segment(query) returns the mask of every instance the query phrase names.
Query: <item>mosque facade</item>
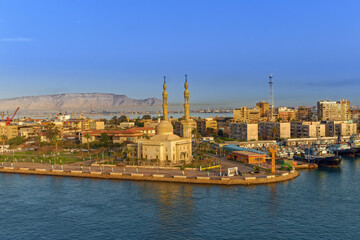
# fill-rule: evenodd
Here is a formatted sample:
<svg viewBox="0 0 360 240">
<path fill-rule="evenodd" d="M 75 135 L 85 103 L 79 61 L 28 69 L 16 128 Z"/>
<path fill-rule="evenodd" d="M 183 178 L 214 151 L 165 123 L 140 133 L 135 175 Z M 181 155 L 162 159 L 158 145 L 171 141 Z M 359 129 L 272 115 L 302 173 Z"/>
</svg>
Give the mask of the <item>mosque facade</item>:
<svg viewBox="0 0 360 240">
<path fill-rule="evenodd" d="M 185 123 L 184 128 L 183 137 L 174 134 L 173 126 L 168 119 L 168 108 L 166 80 L 164 76 L 163 93 L 163 115 L 164 119 L 156 126 L 156 135 L 147 140 L 147 139 L 138 140 L 137 153 L 137 157 L 140 158 L 150 160 L 157 160 L 161 165 L 183 163 L 190 163 L 192 159 L 192 135 L 191 133 L 194 121 L 189 117 L 190 106 L 189 99 L 189 92 L 188 88 L 187 75 L 185 75 L 184 109 L 185 113 L 183 122 Z"/>
</svg>

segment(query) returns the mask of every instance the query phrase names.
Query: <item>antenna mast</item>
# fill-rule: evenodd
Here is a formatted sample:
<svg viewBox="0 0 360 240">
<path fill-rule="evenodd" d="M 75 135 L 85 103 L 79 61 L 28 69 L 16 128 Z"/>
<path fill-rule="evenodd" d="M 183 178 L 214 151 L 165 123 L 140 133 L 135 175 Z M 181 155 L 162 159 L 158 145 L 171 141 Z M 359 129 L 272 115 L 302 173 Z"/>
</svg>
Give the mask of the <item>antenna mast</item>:
<svg viewBox="0 0 360 240">
<path fill-rule="evenodd" d="M 273 120 L 274 108 L 273 90 L 273 80 L 272 82 L 273 75 L 270 74 L 269 77 L 269 95 L 270 109 L 271 107 L 270 112 L 270 121 L 272 121 Z"/>
</svg>

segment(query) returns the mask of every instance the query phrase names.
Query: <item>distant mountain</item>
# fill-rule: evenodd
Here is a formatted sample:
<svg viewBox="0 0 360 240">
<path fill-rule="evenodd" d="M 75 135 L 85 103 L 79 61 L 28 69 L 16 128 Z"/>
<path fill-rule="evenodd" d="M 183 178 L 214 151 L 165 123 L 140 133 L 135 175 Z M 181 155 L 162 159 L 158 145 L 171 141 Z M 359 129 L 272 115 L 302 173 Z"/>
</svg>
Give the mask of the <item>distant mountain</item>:
<svg viewBox="0 0 360 240">
<path fill-rule="evenodd" d="M 67 94 L 46 95 L 34 96 L 18 97 L 14 98 L 0 99 L 0 111 L 13 111 L 19 106 L 22 112 L 49 112 L 70 111 L 74 110 L 89 111 L 87 110 L 101 111 L 106 110 L 111 111 L 134 110 L 136 111 L 149 109 L 153 110 L 160 109 L 161 104 L 161 100 L 156 98 L 134 99 L 129 98 L 125 95 L 121 95 L 101 93 L 71 93 Z"/>
</svg>

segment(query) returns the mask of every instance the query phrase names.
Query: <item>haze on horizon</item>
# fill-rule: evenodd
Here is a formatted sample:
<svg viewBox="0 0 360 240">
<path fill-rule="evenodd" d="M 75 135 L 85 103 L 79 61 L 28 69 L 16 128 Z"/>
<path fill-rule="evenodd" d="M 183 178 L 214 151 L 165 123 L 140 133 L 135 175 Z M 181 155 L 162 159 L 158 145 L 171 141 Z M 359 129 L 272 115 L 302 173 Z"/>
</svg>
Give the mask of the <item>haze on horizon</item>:
<svg viewBox="0 0 360 240">
<path fill-rule="evenodd" d="M 355 0 L 349 1 L 229 1 L 206 1 L 194 0 L 172 1 L 132 1 L 60 0 L 48 1 L 2 0 L 0 4 L 0 78 L 3 83 L 0 98 L 67 93 L 81 93 L 90 92 L 124 94 L 131 98 L 141 99 L 151 97 L 161 98 L 163 75 L 167 75 L 169 102 L 182 103 L 184 74 L 189 74 L 190 103 L 226 106 L 254 106 L 256 102 L 268 99 L 268 74 L 274 74 L 275 106 L 315 105 L 318 100 L 325 99 L 338 100 L 345 97 L 354 105 L 360 105 L 358 90 L 360 85 L 360 28 L 360 2 Z"/>
</svg>

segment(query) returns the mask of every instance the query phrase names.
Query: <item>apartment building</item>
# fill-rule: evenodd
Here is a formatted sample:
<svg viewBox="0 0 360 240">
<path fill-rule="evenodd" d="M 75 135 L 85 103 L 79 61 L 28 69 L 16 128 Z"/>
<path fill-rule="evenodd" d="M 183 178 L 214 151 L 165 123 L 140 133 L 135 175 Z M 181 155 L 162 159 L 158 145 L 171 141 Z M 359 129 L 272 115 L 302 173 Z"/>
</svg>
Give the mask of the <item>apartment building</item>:
<svg viewBox="0 0 360 240">
<path fill-rule="evenodd" d="M 260 113 L 260 117 L 267 117 L 269 114 L 270 109 L 269 105 L 270 104 L 264 101 L 260 101 L 259 103 L 256 103 L 256 108 L 259 109 Z"/>
<path fill-rule="evenodd" d="M 306 106 L 299 106 L 296 113 L 296 119 L 302 121 L 311 121 L 312 119 L 313 114 L 312 113 L 312 107 Z"/>
<path fill-rule="evenodd" d="M 26 138 L 24 139 L 37 136 L 37 134 L 34 128 L 29 126 L 25 126 L 27 127 L 20 127 L 18 131 L 20 136 Z"/>
<path fill-rule="evenodd" d="M 327 120 L 342 121 L 350 120 L 351 116 L 350 101 L 343 99 L 341 100 L 336 102 L 327 100 L 319 101 L 317 104 L 317 111 L 318 119 L 323 121 Z"/>
<path fill-rule="evenodd" d="M 259 125 L 259 137 L 264 140 L 265 139 L 277 139 L 281 138 L 286 139 L 291 137 L 291 132 L 290 123 L 270 122 L 260 122 Z"/>
<path fill-rule="evenodd" d="M 357 124 L 352 122 L 353 121 L 325 121 L 326 127 L 326 135 L 327 137 L 342 136 L 350 136 L 354 134 L 356 135 L 357 133 Z"/>
<path fill-rule="evenodd" d="M 241 122 L 249 122 L 251 123 L 258 122 L 260 118 L 260 109 L 254 108 L 250 109 L 245 106 L 238 109 L 234 109 L 233 111 L 233 115 L 234 121 Z"/>
<path fill-rule="evenodd" d="M 199 132 L 203 135 L 206 135 L 208 133 L 208 129 L 213 129 L 215 133 L 216 132 L 218 128 L 217 123 L 217 121 L 212 118 L 205 118 L 201 119 L 197 119 L 195 120 L 198 132 Z"/>
<path fill-rule="evenodd" d="M 257 141 L 258 139 L 258 124 L 242 123 L 230 123 L 230 132 L 229 137 L 233 139 L 237 139 L 243 141 L 250 141 L 252 140 Z"/>
<path fill-rule="evenodd" d="M 18 127 L 13 125 L 10 125 L 6 126 L 0 126 L 0 136 L 6 135 L 5 136 L 8 138 L 6 139 L 10 139 L 18 136 L 19 134 Z"/>
<path fill-rule="evenodd" d="M 295 118 L 295 114 L 294 110 L 286 107 L 279 107 L 278 110 L 278 118 L 282 120 L 282 122 L 289 122 Z"/>
<path fill-rule="evenodd" d="M 293 122 L 295 121 L 291 122 L 291 137 L 296 138 L 308 138 L 321 137 L 325 137 L 326 135 L 326 125 L 319 122 Z"/>
</svg>

